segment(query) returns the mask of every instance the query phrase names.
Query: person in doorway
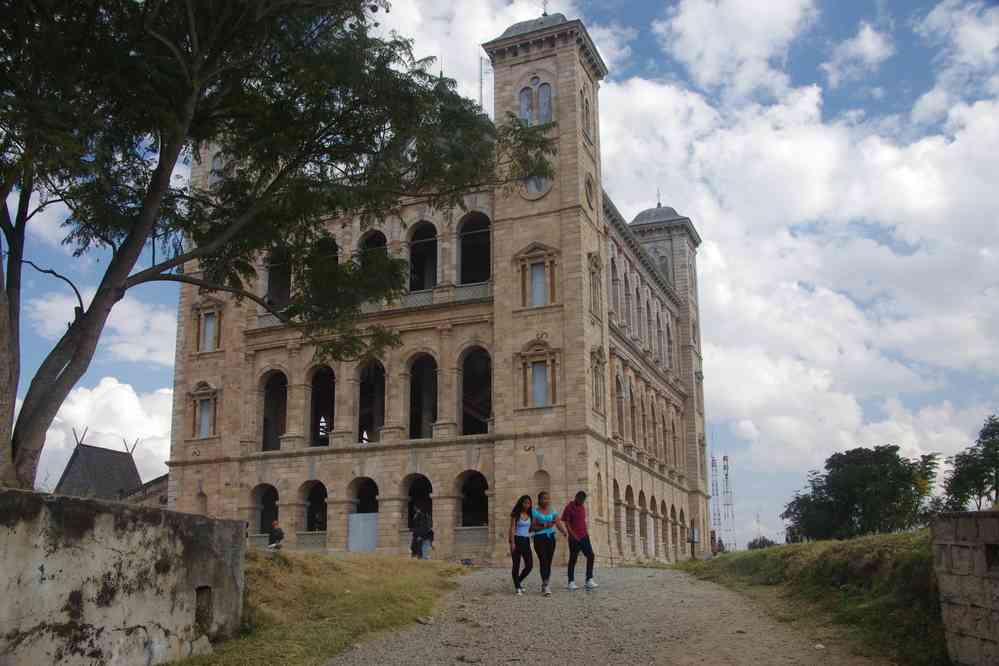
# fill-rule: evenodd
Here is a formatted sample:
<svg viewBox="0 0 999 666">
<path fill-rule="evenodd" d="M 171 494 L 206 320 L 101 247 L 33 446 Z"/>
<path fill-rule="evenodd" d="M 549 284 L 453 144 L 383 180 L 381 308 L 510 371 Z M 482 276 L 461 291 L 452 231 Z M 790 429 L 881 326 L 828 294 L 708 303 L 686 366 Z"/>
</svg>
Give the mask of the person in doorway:
<svg viewBox="0 0 999 666">
<path fill-rule="evenodd" d="M 568 534 L 569 549 L 570 553 L 568 564 L 568 590 L 577 590 L 578 588 L 574 580 L 576 563 L 579 554 L 582 553 L 586 559 L 586 589 L 591 590 L 597 587 L 593 574 L 595 557 L 588 534 L 586 509 L 585 502 L 587 496 L 584 491 L 579 491 L 575 496 L 574 500 L 567 504 L 562 513 L 562 521 Z"/>
<path fill-rule="evenodd" d="M 538 496 L 538 506 L 532 510 L 534 548 L 539 560 L 539 565 L 542 582 L 542 591 L 545 596 L 551 596 L 550 578 L 551 574 L 551 567 L 554 556 L 556 544 L 556 529 L 564 535 L 566 534 L 557 510 L 552 507 L 548 493 L 543 491 Z"/>
<path fill-rule="evenodd" d="M 433 534 L 429 512 L 417 505 L 414 508 L 412 520 L 412 538 L 411 551 L 412 557 L 420 559 L 429 559 L 429 553 L 432 546 Z"/>
<path fill-rule="evenodd" d="M 269 530 L 268 544 L 267 548 L 271 550 L 278 550 L 281 548 L 284 537 L 283 530 L 280 528 L 278 520 L 273 520 L 270 531 Z"/>
<path fill-rule="evenodd" d="M 517 501 L 512 511 L 509 532 L 510 553 L 512 560 L 512 575 L 516 595 L 524 595 L 523 582 L 533 569 L 533 559 L 530 540 L 533 517 L 532 512 L 533 504 L 530 495 L 523 495 Z"/>
</svg>

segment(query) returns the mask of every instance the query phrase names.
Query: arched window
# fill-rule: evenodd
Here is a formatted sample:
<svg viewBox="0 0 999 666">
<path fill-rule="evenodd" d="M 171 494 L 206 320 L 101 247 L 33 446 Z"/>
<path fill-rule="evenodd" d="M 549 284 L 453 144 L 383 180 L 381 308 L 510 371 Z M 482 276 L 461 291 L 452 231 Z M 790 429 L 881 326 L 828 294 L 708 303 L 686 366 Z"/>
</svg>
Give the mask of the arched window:
<svg viewBox="0 0 999 666">
<path fill-rule="evenodd" d="M 385 406 L 385 371 L 381 363 L 376 360 L 371 360 L 361 368 L 359 375 L 358 426 L 358 442 L 365 443 L 379 441 L 380 431 L 384 424 Z"/>
<path fill-rule="evenodd" d="M 667 362 L 668 368 L 672 369 L 674 365 L 674 351 L 673 338 L 670 324 L 667 320 L 666 330 L 667 342 Z"/>
<path fill-rule="evenodd" d="M 519 94 L 519 116 L 522 121 L 529 125 L 535 124 L 534 111 L 534 97 L 533 90 L 529 87 L 524 87 Z"/>
<path fill-rule="evenodd" d="M 380 231 L 375 230 L 367 234 L 362 240 L 359 247 L 361 264 L 364 265 L 366 257 L 371 257 L 378 253 L 383 255 L 387 253 L 387 240 L 384 234 Z"/>
<path fill-rule="evenodd" d="M 305 506 L 305 519 L 304 524 L 306 532 L 325 532 L 327 528 L 327 501 L 328 493 L 324 484 L 318 481 L 309 481 L 303 487 L 302 493 Z"/>
<path fill-rule="evenodd" d="M 643 449 L 648 449 L 646 421 L 646 411 L 645 400 L 642 398 L 640 407 L 641 419 L 639 423 L 641 427 L 640 436 L 636 431 L 636 444 L 640 444 Z"/>
<path fill-rule="evenodd" d="M 351 482 L 350 487 L 353 491 L 353 497 L 356 503 L 355 513 L 363 514 L 378 513 L 379 509 L 379 504 L 378 500 L 379 490 L 377 485 L 371 478 L 363 477 Z"/>
<path fill-rule="evenodd" d="M 413 231 L 410 242 L 410 291 L 420 291 L 434 288 L 437 284 L 437 233 L 435 227 L 427 222 L 420 222 Z"/>
<path fill-rule="evenodd" d="M 291 289 L 291 274 L 287 252 L 284 248 L 275 248 L 268 254 L 267 269 L 267 291 L 265 297 L 268 303 L 276 309 L 283 309 L 290 303 Z"/>
<path fill-rule="evenodd" d="M 286 376 L 280 372 L 273 372 L 267 379 L 264 385 L 264 405 L 262 443 L 263 451 L 279 450 L 281 445 L 280 437 L 286 432 L 287 400 L 287 393 L 288 385 Z"/>
<path fill-rule="evenodd" d="M 621 319 L 619 278 L 615 259 L 611 259 L 611 289 L 612 307 L 613 307 L 615 316 L 620 320 Z"/>
<path fill-rule="evenodd" d="M 620 378 L 615 378 L 615 405 L 616 409 L 615 430 L 615 434 L 624 438 L 625 431 L 624 420 L 625 416 L 624 405 L 624 393 L 622 384 Z"/>
<path fill-rule="evenodd" d="M 459 279 L 461 284 L 473 284 L 489 281 L 491 274 L 491 258 L 490 219 L 485 215 L 478 212 L 472 212 L 465 216 L 460 223 L 458 228 L 459 244 Z"/>
<path fill-rule="evenodd" d="M 488 496 L 487 497 L 488 483 L 484 476 L 476 471 L 470 471 L 462 474 L 458 480 L 458 493 L 461 499 L 460 527 L 479 527 L 488 525 L 489 519 Z"/>
<path fill-rule="evenodd" d="M 592 135 L 592 131 L 590 109 L 590 105 L 588 100 L 584 99 L 584 125 L 586 132 Z"/>
<path fill-rule="evenodd" d="M 268 484 L 261 484 L 256 487 L 252 493 L 254 510 L 258 515 L 257 525 L 259 532 L 264 534 L 269 533 L 274 522 L 278 520 L 279 516 L 278 507 L 278 501 L 279 497 L 278 492 L 274 487 Z"/>
<path fill-rule="evenodd" d="M 211 166 L 208 177 L 208 184 L 210 188 L 220 183 L 224 176 L 224 162 L 222 153 L 218 152 L 212 157 Z"/>
<path fill-rule="evenodd" d="M 624 288 L 625 302 L 624 307 L 625 311 L 622 319 L 625 325 L 626 329 L 630 329 L 633 333 L 634 329 L 634 324 L 631 297 L 630 284 L 628 275 L 626 274 L 624 278 Z"/>
<path fill-rule="evenodd" d="M 461 435 L 484 434 L 488 432 L 488 424 L 492 414 L 491 405 L 492 373 L 490 356 L 484 349 L 476 347 L 465 353 L 461 366 L 461 412 L 462 416 Z"/>
<path fill-rule="evenodd" d="M 404 495 L 408 497 L 407 508 L 407 518 L 406 525 L 408 529 L 413 529 L 413 519 L 414 513 L 417 508 L 432 518 L 433 511 L 432 504 L 432 485 L 430 481 L 426 476 L 419 474 L 413 474 L 404 481 Z"/>
<path fill-rule="evenodd" d="M 596 490 L 597 514 L 602 519 L 605 515 L 605 492 L 601 473 L 598 471 L 596 475 Z"/>
<path fill-rule="evenodd" d="M 642 329 L 643 324 L 642 311 L 642 306 L 640 286 L 636 284 L 635 289 L 635 299 L 634 303 L 635 311 L 634 315 L 635 321 L 634 335 L 640 339 L 644 339 L 644 333 Z"/>
<path fill-rule="evenodd" d="M 616 537 L 618 552 L 623 554 L 623 536 L 622 513 L 622 504 L 620 490 L 616 478 L 613 482 L 613 499 L 614 505 L 613 514 L 614 530 Z"/>
<path fill-rule="evenodd" d="M 333 425 L 335 400 L 335 375 L 331 368 L 324 366 L 319 368 L 313 373 L 311 387 L 311 403 L 310 446 L 328 446 Z"/>
<path fill-rule="evenodd" d="M 410 439 L 424 439 L 433 437 L 433 426 L 437 418 L 437 363 L 429 354 L 421 354 L 413 360 L 410 369 L 410 420 L 409 435 Z"/>
<path fill-rule="evenodd" d="M 675 420 L 674 420 L 672 424 L 673 457 L 673 462 L 674 466 L 680 466 L 679 441 Z"/>
<path fill-rule="evenodd" d="M 639 427 L 637 419 L 637 409 L 636 405 L 637 399 L 633 383 L 629 388 L 630 418 L 630 438 L 632 442 L 637 444 L 639 433 Z"/>
<path fill-rule="evenodd" d="M 539 117 L 538 119 L 540 124 L 546 124 L 552 122 L 553 118 L 552 103 L 552 89 L 550 84 L 546 83 L 542 83 L 538 88 L 538 99 Z"/>
</svg>

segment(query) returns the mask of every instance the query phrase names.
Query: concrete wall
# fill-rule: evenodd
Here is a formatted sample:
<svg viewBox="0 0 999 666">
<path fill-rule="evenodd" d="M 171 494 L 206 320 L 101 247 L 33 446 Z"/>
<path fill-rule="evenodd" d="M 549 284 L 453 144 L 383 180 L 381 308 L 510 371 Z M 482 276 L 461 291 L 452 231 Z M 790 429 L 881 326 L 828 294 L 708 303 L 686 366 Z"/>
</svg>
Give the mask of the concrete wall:
<svg viewBox="0 0 999 666">
<path fill-rule="evenodd" d="M 244 581 L 244 531 L 241 523 L 121 504 L 0 489 L 0 631 L 0 665 L 41 664 L 151 664 L 167 662 L 212 649 L 205 636 L 214 639 L 233 635 L 240 626 Z"/>
<path fill-rule="evenodd" d="M 937 576 L 949 655 L 956 666 L 964 666 L 999 663 L 999 513 L 994 512 L 942 513 L 932 522 L 934 568 Z"/>
</svg>

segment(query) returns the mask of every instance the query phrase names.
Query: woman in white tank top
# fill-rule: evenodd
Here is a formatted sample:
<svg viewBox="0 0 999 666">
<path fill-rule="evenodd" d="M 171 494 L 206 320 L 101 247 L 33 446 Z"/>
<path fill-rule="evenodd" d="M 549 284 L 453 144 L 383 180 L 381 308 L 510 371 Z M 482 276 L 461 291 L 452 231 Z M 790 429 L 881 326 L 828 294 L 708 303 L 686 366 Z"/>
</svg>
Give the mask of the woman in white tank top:
<svg viewBox="0 0 999 666">
<path fill-rule="evenodd" d="M 512 576 L 515 587 L 516 594 L 520 595 L 524 594 L 523 581 L 531 573 L 533 566 L 533 557 L 531 549 L 532 499 L 528 494 L 519 498 L 511 513 L 511 517 L 509 533 L 510 551 L 512 560 Z M 523 570 L 519 569 L 523 560 Z"/>
</svg>

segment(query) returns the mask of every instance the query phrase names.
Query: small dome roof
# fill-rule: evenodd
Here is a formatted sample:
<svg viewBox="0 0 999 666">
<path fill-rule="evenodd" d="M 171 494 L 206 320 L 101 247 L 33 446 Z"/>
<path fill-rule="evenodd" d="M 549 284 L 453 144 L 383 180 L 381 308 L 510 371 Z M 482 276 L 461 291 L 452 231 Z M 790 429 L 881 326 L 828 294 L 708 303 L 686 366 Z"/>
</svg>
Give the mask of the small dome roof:
<svg viewBox="0 0 999 666">
<path fill-rule="evenodd" d="M 528 33 L 555 25 L 567 22 L 566 15 L 559 13 L 548 15 L 542 15 L 540 18 L 519 22 L 506 29 L 499 39 L 502 39 Z"/>
<path fill-rule="evenodd" d="M 632 220 L 631 224 L 643 224 L 657 222 L 665 222 L 679 219 L 683 219 L 683 216 L 679 215 L 673 207 L 663 207 L 660 203 L 656 207 L 645 210 L 640 213 Z"/>
</svg>

